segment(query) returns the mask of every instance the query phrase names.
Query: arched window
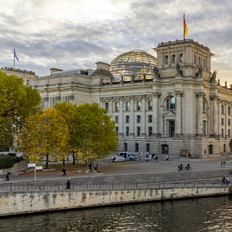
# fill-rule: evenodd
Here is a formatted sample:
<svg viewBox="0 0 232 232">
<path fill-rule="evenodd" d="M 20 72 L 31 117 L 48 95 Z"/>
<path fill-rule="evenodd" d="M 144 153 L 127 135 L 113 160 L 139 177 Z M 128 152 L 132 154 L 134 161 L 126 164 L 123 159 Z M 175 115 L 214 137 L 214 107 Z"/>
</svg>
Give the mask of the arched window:
<svg viewBox="0 0 232 232">
<path fill-rule="evenodd" d="M 207 101 L 203 100 L 203 111 L 206 111 L 206 102 Z"/>
<path fill-rule="evenodd" d="M 179 62 L 183 62 L 183 56 L 181 52 L 179 55 Z"/>
<path fill-rule="evenodd" d="M 201 65 L 201 58 L 199 56 L 199 65 Z"/>
<path fill-rule="evenodd" d="M 175 109 L 175 97 L 169 97 L 166 101 L 166 109 Z"/>
<path fill-rule="evenodd" d="M 176 63 L 176 58 L 174 54 L 172 56 L 172 63 Z"/>
<path fill-rule="evenodd" d="M 194 54 L 194 64 L 197 64 L 196 54 L 195 56 Z"/>
<path fill-rule="evenodd" d="M 168 64 L 168 56 L 166 54 L 165 59 L 165 64 Z"/>
</svg>

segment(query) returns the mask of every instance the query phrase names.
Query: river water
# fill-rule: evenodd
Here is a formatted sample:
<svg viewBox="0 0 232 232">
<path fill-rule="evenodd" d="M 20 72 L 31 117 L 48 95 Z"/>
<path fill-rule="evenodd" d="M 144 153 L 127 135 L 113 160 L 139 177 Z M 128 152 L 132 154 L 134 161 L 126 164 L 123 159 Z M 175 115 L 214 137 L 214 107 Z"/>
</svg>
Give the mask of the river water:
<svg viewBox="0 0 232 232">
<path fill-rule="evenodd" d="M 19 231 L 25 232 L 30 231 L 67 232 L 76 231 L 80 232 L 91 231 L 95 232 L 102 231 L 106 232 L 111 231 L 139 231 L 143 232 L 150 231 L 157 231 L 168 232 L 172 231 L 181 232 L 194 232 L 215 231 L 228 232 L 232 231 L 232 196 L 223 196 L 221 197 L 195 198 L 189 199 L 166 201 L 153 202 L 136 204 L 114 206 L 72 210 L 70 211 L 54 212 L 4 218 L 0 219 L 0 232 L 14 232 Z"/>
</svg>

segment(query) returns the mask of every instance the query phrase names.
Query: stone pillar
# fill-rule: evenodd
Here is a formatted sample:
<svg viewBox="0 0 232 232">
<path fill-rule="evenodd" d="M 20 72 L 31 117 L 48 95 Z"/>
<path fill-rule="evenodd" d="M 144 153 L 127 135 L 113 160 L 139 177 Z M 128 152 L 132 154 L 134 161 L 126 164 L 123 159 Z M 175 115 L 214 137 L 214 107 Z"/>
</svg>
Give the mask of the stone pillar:
<svg viewBox="0 0 232 232">
<path fill-rule="evenodd" d="M 153 136 L 158 136 L 158 108 L 159 110 L 158 105 L 158 101 L 159 93 L 154 93 L 153 96 L 153 108 L 152 106 L 153 114 Z"/>
<path fill-rule="evenodd" d="M 171 62 L 171 54 L 169 50 L 168 55 L 168 64 L 172 63 Z"/>
<path fill-rule="evenodd" d="M 123 130 L 123 120 L 124 122 L 123 115 L 123 104 L 122 97 L 118 98 L 120 99 L 119 104 L 119 137 L 123 138 L 124 135 Z"/>
<path fill-rule="evenodd" d="M 131 96 L 130 107 L 130 136 L 134 138 L 135 134 L 134 133 L 134 124 L 135 126 L 134 119 L 134 96 Z"/>
<path fill-rule="evenodd" d="M 224 104 L 225 108 L 224 111 L 225 109 L 225 123 L 224 121 L 225 127 L 224 126 L 225 129 L 225 139 L 229 138 L 228 137 L 228 103 L 226 102 L 225 106 Z"/>
<path fill-rule="evenodd" d="M 175 129 L 175 134 L 177 135 L 181 135 L 181 113 L 182 109 L 181 104 L 181 99 L 182 91 L 175 91 L 176 98 L 176 102 L 175 106 L 176 110 L 176 114 Z"/>
<path fill-rule="evenodd" d="M 221 100 L 218 100 L 217 104 L 218 102 L 218 134 L 221 138 L 221 107 L 222 103 L 221 105 Z"/>
<path fill-rule="evenodd" d="M 146 137 L 146 101 L 145 96 L 146 95 L 142 96 L 141 109 L 142 113 L 141 111 L 141 137 L 145 137 L 144 138 Z"/>
<path fill-rule="evenodd" d="M 44 100 L 44 106 L 45 108 L 49 107 L 49 97 L 45 97 Z"/>
<path fill-rule="evenodd" d="M 202 136 L 203 134 L 203 99 L 204 93 L 198 93 L 198 135 Z"/>
<path fill-rule="evenodd" d="M 108 107 L 108 112 L 112 119 L 114 118 L 112 118 L 113 114 L 113 103 L 112 98 L 109 98 L 108 102 L 109 106 L 108 105 L 109 109 Z"/>
<path fill-rule="evenodd" d="M 216 136 L 218 135 L 218 108 L 217 101 L 218 99 L 215 95 L 213 98 L 213 123 L 214 121 L 213 126 L 213 135 Z"/>
</svg>

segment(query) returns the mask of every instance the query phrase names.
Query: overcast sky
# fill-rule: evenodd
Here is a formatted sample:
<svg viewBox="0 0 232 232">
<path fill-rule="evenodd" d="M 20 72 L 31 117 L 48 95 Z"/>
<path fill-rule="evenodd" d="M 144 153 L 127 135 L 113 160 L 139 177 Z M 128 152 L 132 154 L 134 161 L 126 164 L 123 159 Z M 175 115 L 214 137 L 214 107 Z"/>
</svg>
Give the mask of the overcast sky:
<svg viewBox="0 0 232 232">
<path fill-rule="evenodd" d="M 24 69 L 35 72 L 38 76 L 50 74 L 49 68 L 60 68 L 64 70 L 78 68 L 96 68 L 95 63 L 101 61 L 109 63 L 119 54 L 135 49 L 141 49 L 156 56 L 154 49 L 159 43 L 183 38 L 183 13 L 186 13 L 186 20 L 189 31 L 187 38 L 192 39 L 209 47 L 211 52 L 215 54 L 212 59 L 212 70 L 218 70 L 218 76 L 223 84 L 225 80 L 232 84 L 232 61 L 231 57 L 232 51 L 232 0 L 209 0 L 205 1 L 199 0 L 10 0 L 1 2 L 0 13 L 0 67 L 13 67 L 13 49 L 15 48 L 19 61 L 16 61 L 16 68 Z"/>
</svg>

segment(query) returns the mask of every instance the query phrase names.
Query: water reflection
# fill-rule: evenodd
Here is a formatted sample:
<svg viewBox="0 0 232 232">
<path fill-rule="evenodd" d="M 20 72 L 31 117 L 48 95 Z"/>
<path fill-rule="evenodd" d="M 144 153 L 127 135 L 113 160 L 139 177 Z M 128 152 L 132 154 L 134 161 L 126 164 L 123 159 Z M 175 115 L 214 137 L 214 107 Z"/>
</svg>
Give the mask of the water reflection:
<svg viewBox="0 0 232 232">
<path fill-rule="evenodd" d="M 25 232 L 30 231 L 44 231 L 53 232 L 57 231 L 61 232 L 82 231 L 106 231 L 139 231 L 143 232 L 152 231 L 191 231 L 201 231 L 220 231 L 226 232 L 232 231 L 232 197 L 225 196 L 223 197 L 218 197 L 191 199 L 170 201 L 156 202 L 119 206 L 97 208 L 58 212 L 5 218 L 1 219 L 0 228 L 0 232 L 19 231 Z"/>
</svg>

